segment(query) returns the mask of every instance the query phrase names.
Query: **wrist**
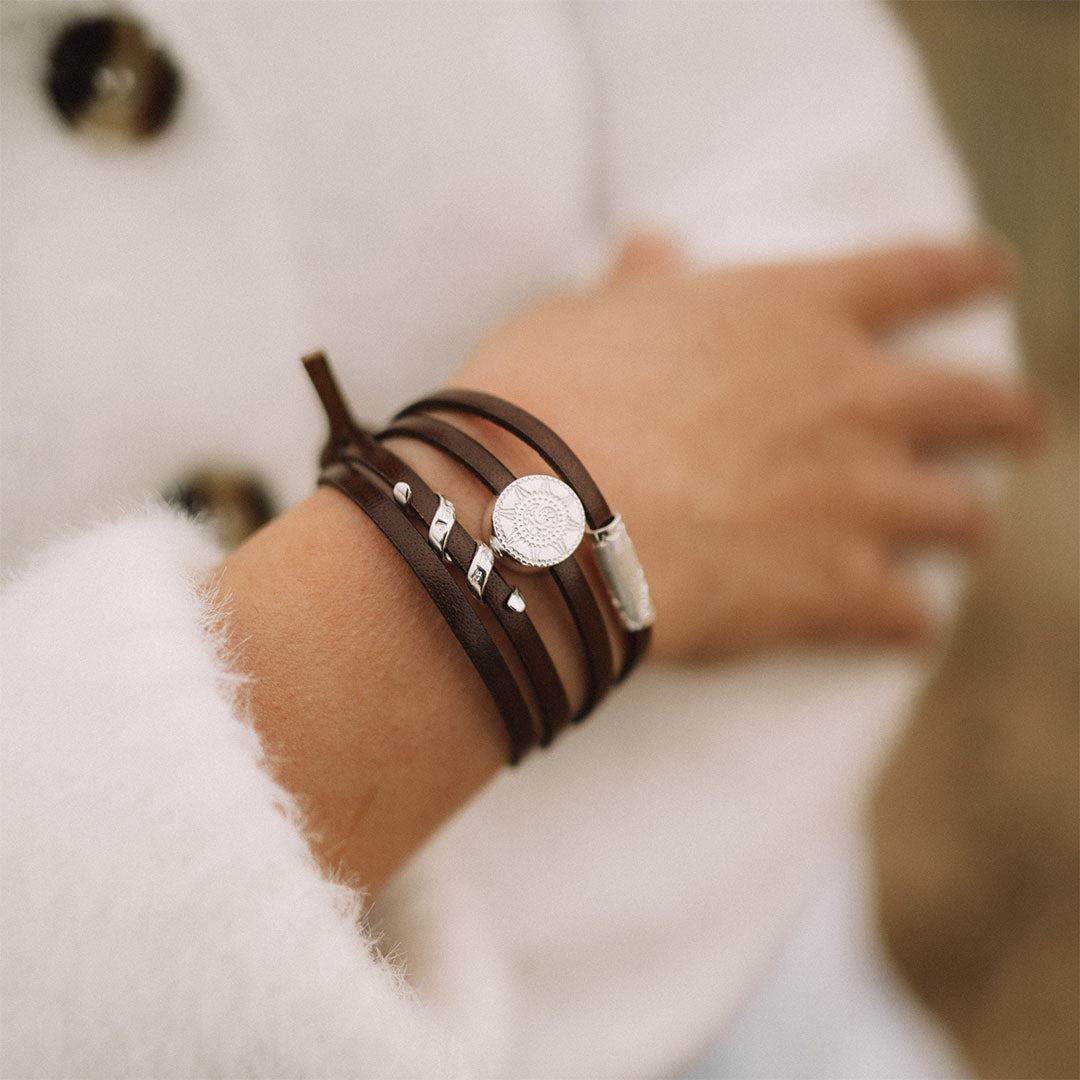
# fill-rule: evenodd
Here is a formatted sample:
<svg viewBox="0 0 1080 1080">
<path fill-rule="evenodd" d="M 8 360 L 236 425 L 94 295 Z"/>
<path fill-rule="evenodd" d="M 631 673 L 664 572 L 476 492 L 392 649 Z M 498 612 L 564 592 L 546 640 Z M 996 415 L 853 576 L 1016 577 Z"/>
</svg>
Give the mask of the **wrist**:
<svg viewBox="0 0 1080 1080">
<path fill-rule="evenodd" d="M 333 489 L 322 488 L 273 521 L 233 552 L 207 582 L 207 591 L 226 613 L 224 627 L 237 667 L 248 676 L 245 705 L 275 779 L 295 798 L 313 851 L 328 873 L 376 889 L 414 848 L 506 763 L 505 736 L 497 711 L 478 676 L 408 569 L 363 513 Z"/>
</svg>

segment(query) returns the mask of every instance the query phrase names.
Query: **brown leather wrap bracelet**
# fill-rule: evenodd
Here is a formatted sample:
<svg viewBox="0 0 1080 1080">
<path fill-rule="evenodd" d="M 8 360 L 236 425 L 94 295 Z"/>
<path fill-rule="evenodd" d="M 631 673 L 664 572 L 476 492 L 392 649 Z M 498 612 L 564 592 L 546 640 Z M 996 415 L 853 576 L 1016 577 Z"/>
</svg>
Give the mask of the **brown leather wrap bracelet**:
<svg viewBox="0 0 1080 1080">
<path fill-rule="evenodd" d="M 510 432 L 528 445 L 575 491 L 583 506 L 589 527 L 595 533 L 610 527 L 616 519 L 595 482 L 582 463 L 562 439 L 548 426 L 521 408 L 496 396 L 477 391 L 461 389 L 446 389 L 414 402 L 397 413 L 395 421 L 414 415 L 439 411 L 464 413 L 480 417 Z M 624 679 L 646 653 L 651 636 L 651 628 L 647 625 L 640 629 L 628 630 L 626 649 L 618 680 Z"/>
<path fill-rule="evenodd" d="M 612 684 L 613 660 L 606 622 L 583 570 L 573 554 L 587 525 L 594 554 L 615 610 L 627 631 L 626 649 L 618 678 L 623 679 L 646 651 L 652 614 L 647 586 L 622 522 L 610 509 L 584 466 L 552 430 L 520 408 L 493 396 L 471 391 L 447 390 L 406 407 L 380 438 L 395 436 L 425 441 L 471 471 L 496 495 L 490 542 L 477 543 L 457 521 L 453 504 L 432 489 L 419 474 L 352 417 L 322 352 L 303 358 L 328 417 L 331 432 L 320 457 L 320 484 L 337 488 L 363 510 L 406 561 L 443 616 L 489 690 L 506 727 L 514 764 L 535 744 L 546 745 L 571 720 L 571 708 L 558 670 L 526 610 L 524 598 L 495 567 L 496 554 L 529 567 L 548 567 L 562 594 L 582 642 L 588 675 L 586 699 L 575 720 L 583 719 Z M 542 476 L 517 478 L 493 455 L 458 427 L 423 413 L 437 410 L 474 414 L 504 428 L 535 449 L 563 480 Z M 512 667 L 474 609 L 469 590 L 489 607 L 517 656 L 535 698 L 531 702 Z M 446 562 L 454 563 L 464 576 L 464 585 L 450 573 Z"/>
<path fill-rule="evenodd" d="M 526 612 L 511 608 L 513 589 L 497 569 L 491 569 L 483 589 L 482 598 L 492 612 L 518 654 L 540 706 L 540 745 L 545 746 L 570 722 L 571 708 L 561 679 L 546 646 Z M 406 505 L 414 510 L 425 525 L 430 529 L 441 506 L 440 498 L 413 469 L 365 432 L 357 430 L 354 441 L 342 450 L 342 461 L 360 465 L 368 469 L 391 488 L 402 483 L 409 486 L 409 496 Z M 443 550 L 467 577 L 479 545 L 458 522 L 454 521 L 445 538 Z"/>
<path fill-rule="evenodd" d="M 585 701 L 573 721 L 578 723 L 587 716 L 610 687 L 614 675 L 612 650 L 605 621 L 585 575 L 574 557 L 550 568 L 550 572 L 562 595 L 577 629 L 584 651 L 589 679 Z M 378 440 L 395 437 L 418 440 L 436 448 L 469 470 L 492 492 L 497 494 L 515 479 L 515 475 L 481 444 L 457 427 L 435 417 L 419 415 L 400 420 L 377 435 Z"/>
</svg>

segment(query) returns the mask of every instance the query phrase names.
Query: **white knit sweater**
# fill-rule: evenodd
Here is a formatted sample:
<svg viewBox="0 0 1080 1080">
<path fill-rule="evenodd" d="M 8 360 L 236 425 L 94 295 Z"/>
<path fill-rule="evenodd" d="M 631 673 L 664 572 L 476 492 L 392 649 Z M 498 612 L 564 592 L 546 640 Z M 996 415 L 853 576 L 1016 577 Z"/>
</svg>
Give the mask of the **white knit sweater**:
<svg viewBox="0 0 1080 1080">
<path fill-rule="evenodd" d="M 174 124 L 146 148 L 100 152 L 61 128 L 40 88 L 43 61 L 56 28 L 85 4 L 2 2 L 3 540 L 10 577 L 3 610 L 2 1076 L 11 1077 L 645 1076 L 669 1071 L 711 1039 L 757 978 L 852 817 L 921 677 L 904 657 L 837 653 L 774 656 L 717 672 L 651 668 L 619 691 L 587 725 L 502 778 L 437 836 L 388 889 L 375 908 L 318 875 L 289 801 L 261 768 L 259 744 L 234 704 L 238 673 L 213 638 L 193 583 L 220 557 L 198 528 L 148 498 L 204 462 L 254 469 L 287 505 L 311 489 L 321 425 L 296 357 L 326 345 L 359 412 L 376 418 L 441 381 L 485 331 L 544 291 L 597 268 L 619 229 L 635 223 L 672 229 L 699 262 L 741 262 L 966 231 L 974 221 L 966 190 L 930 110 L 913 59 L 880 9 L 860 4 L 146 4 L 139 10 L 183 69 L 184 99 Z M 987 304 L 910 330 L 905 345 L 995 369 L 1011 362 L 1007 316 Z M 956 575 L 939 563 L 918 568 L 943 605 Z"/>
</svg>

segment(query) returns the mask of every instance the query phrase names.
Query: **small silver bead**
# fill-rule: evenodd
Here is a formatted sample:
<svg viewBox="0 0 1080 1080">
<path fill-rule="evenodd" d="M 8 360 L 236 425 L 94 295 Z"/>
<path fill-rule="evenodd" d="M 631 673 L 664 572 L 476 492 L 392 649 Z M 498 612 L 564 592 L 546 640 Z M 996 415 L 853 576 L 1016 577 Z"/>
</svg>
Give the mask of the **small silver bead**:
<svg viewBox="0 0 1080 1080">
<path fill-rule="evenodd" d="M 448 562 L 453 560 L 447 549 L 448 540 L 455 523 L 455 509 L 453 503 L 440 494 L 436 493 L 439 501 L 437 508 L 431 520 L 428 532 L 429 543 L 436 552 Z"/>
<path fill-rule="evenodd" d="M 510 595 L 506 598 L 506 606 L 511 610 L 520 614 L 525 612 L 526 608 L 526 603 L 524 597 L 518 589 L 514 588 Z"/>
<path fill-rule="evenodd" d="M 393 496 L 395 500 L 399 505 L 404 506 L 408 505 L 412 497 L 412 491 L 410 485 L 403 481 L 395 484 L 393 490 Z"/>
<path fill-rule="evenodd" d="M 469 587 L 478 598 L 482 599 L 489 578 L 494 564 L 494 554 L 486 544 L 478 544 L 466 576 Z"/>
</svg>

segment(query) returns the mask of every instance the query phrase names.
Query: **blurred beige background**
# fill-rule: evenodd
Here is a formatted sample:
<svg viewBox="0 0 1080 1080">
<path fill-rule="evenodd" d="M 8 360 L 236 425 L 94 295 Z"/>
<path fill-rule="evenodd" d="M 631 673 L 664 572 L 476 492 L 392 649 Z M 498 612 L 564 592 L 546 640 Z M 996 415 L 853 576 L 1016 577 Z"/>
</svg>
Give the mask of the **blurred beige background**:
<svg viewBox="0 0 1080 1080">
<path fill-rule="evenodd" d="M 875 808 L 881 915 L 887 940 L 901 968 L 920 995 L 950 1025 L 980 1076 L 1007 1078 L 1076 1078 L 1079 1074 L 1080 781 L 1078 777 L 1078 396 L 1078 169 L 1080 4 L 1070 0 L 900 0 L 892 5 L 921 48 L 948 124 L 973 173 L 986 219 L 1018 247 L 1024 268 L 1020 298 L 1021 328 L 1028 368 L 1051 395 L 1058 415 L 1053 441 L 1041 458 L 1017 469 L 998 534 L 981 561 L 953 647 L 880 786 Z"/>
</svg>

